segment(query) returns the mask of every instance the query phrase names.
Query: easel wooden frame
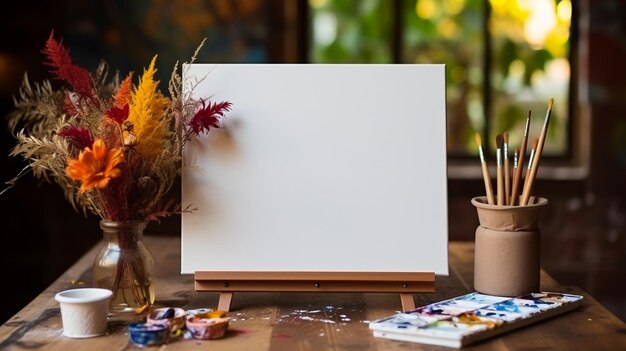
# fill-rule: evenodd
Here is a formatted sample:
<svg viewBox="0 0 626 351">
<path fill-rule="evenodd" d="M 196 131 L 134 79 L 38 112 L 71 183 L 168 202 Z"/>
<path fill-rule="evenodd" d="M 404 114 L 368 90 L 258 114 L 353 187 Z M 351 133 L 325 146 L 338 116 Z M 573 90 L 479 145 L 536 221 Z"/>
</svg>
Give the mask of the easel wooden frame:
<svg viewBox="0 0 626 351">
<path fill-rule="evenodd" d="M 431 272 L 227 272 L 195 271 L 194 278 L 196 291 L 211 292 L 220 292 L 218 310 L 226 311 L 230 310 L 233 294 L 235 292 L 336 292 L 399 293 L 403 311 L 415 310 L 415 304 L 412 293 L 435 292 L 435 274 Z"/>
</svg>

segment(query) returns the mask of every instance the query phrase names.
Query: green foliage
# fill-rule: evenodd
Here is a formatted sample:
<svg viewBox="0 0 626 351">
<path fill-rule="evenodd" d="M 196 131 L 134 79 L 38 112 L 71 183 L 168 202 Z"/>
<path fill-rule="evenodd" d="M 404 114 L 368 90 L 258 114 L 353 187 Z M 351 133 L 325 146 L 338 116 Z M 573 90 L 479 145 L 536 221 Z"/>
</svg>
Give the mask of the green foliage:
<svg viewBox="0 0 626 351">
<path fill-rule="evenodd" d="M 313 42 L 314 48 L 312 56 L 314 62 L 327 63 L 386 63 L 392 60 L 389 43 L 391 36 L 391 1 L 379 0 L 334 0 L 328 2 L 325 6 L 314 11 L 312 16 L 326 15 L 331 16 L 337 22 L 334 31 L 334 37 L 330 43 L 326 44 Z"/>
<path fill-rule="evenodd" d="M 508 104 L 505 108 L 501 109 L 497 117 L 497 131 L 511 131 L 526 113 L 516 104 Z"/>
<path fill-rule="evenodd" d="M 526 37 L 525 28 L 529 5 L 523 11 L 511 5 L 503 12 L 491 11 L 491 18 L 485 18 L 485 6 L 489 6 L 487 0 L 467 0 L 455 9 L 452 2 L 435 0 L 400 0 L 403 29 L 402 36 L 401 61 L 408 63 L 442 63 L 446 65 L 446 77 L 448 104 L 448 148 L 454 152 L 473 152 L 473 126 L 478 124 L 498 129 L 496 133 L 519 128 L 529 108 L 539 103 L 545 107 L 547 87 L 557 86 L 547 80 L 547 67 L 554 60 L 561 57 L 554 53 L 567 52 L 568 45 L 549 40 L 549 32 L 542 47 L 533 46 Z M 337 63 L 388 63 L 392 61 L 391 32 L 394 22 L 392 7 L 394 1 L 384 0 L 329 0 L 324 6 L 311 11 L 313 17 L 323 14 L 335 16 L 336 24 L 336 36 L 331 43 L 313 43 L 312 58 L 314 62 Z M 546 140 L 548 144 L 555 143 L 549 150 L 563 150 L 567 142 L 565 130 L 567 125 L 566 112 L 561 110 L 568 105 L 562 101 L 553 108 L 554 122 L 550 129 L 559 128 L 558 138 Z M 487 124 L 488 116 L 479 116 L 485 94 L 491 94 L 493 120 Z M 491 59 L 491 91 L 484 91 L 483 83 L 487 73 L 483 67 L 487 54 Z M 489 22 L 491 52 L 485 51 L 484 30 Z M 567 91 L 549 91 L 551 97 L 567 98 Z M 537 82 L 532 77 L 537 73 L 545 80 Z M 485 123 L 476 123 L 481 117 Z M 554 0 L 555 7 L 561 0 Z M 517 69 L 512 70 L 515 61 Z"/>
</svg>

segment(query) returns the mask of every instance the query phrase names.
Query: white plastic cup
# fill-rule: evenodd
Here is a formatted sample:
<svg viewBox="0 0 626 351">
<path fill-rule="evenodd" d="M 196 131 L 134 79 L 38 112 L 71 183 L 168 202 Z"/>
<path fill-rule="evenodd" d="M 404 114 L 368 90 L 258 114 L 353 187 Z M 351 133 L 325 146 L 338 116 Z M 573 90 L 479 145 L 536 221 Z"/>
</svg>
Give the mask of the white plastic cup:
<svg viewBox="0 0 626 351">
<path fill-rule="evenodd" d="M 105 334 L 107 330 L 107 320 L 109 301 L 112 295 L 112 291 L 107 289 L 95 288 L 81 288 L 67 290 L 60 292 L 55 295 L 55 300 L 59 301 L 63 327 L 63 335 L 72 338 L 86 338 L 93 337 Z"/>
</svg>

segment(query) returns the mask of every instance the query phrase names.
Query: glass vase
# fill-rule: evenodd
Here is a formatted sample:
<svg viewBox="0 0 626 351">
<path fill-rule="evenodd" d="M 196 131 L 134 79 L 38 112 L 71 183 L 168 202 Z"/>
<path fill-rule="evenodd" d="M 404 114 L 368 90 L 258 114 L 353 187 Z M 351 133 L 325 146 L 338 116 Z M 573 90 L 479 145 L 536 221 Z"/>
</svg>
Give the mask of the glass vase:
<svg viewBox="0 0 626 351">
<path fill-rule="evenodd" d="M 93 283 L 95 287 L 108 289 L 113 292 L 110 302 L 109 309 L 111 313 L 133 312 L 140 308 L 150 307 L 155 301 L 154 274 L 154 268 L 155 262 L 153 256 L 146 246 L 143 239 L 143 232 L 147 223 L 143 221 L 113 221 L 101 220 L 100 224 L 103 234 L 103 244 L 95 258 L 93 269 Z"/>
</svg>

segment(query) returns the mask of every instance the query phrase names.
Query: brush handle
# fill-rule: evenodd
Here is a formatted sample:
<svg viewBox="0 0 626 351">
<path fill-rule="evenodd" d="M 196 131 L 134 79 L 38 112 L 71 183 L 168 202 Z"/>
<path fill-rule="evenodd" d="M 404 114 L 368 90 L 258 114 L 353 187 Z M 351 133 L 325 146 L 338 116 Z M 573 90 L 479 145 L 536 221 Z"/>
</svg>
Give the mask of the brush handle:
<svg viewBox="0 0 626 351">
<path fill-rule="evenodd" d="M 528 167 L 524 184 L 522 195 L 520 199 L 520 206 L 526 206 L 529 200 L 532 187 L 533 177 L 533 173 L 536 177 L 536 171 L 538 163 L 537 154 L 539 139 L 535 139 L 533 143 L 533 147 L 530 154 L 529 159 Z"/>
<path fill-rule="evenodd" d="M 510 163 L 508 157 L 507 152 L 505 152 L 504 161 L 504 184 L 505 196 L 504 200 L 506 206 L 510 204 L 511 185 L 510 170 Z M 505 149 L 506 151 L 506 146 Z"/>
<path fill-rule="evenodd" d="M 497 156 L 496 154 L 497 160 L 497 200 L 496 205 L 505 205 L 504 196 L 504 176 L 502 160 L 502 150 L 497 148 Z"/>
<path fill-rule="evenodd" d="M 513 176 L 511 192 L 509 200 L 509 205 L 514 206 L 516 202 L 517 198 L 517 196 L 516 196 L 519 183 L 519 181 L 521 173 L 521 169 L 519 161 L 519 152 L 516 148 L 514 159 Z"/>
<path fill-rule="evenodd" d="M 536 177 L 538 166 L 539 157 L 542 147 L 538 146 L 534 157 L 533 164 L 532 168 L 529 168 L 527 175 L 527 179 L 525 180 L 524 187 L 520 203 L 521 206 L 526 206 L 530 198 L 534 181 Z"/>
<path fill-rule="evenodd" d="M 551 105 L 546 114 L 546 119 L 545 117 L 544 123 L 535 152 L 532 169 L 529 169 L 530 173 L 528 178 L 525 182 L 522 197 L 520 201 L 520 205 L 526 206 L 530 198 L 534 181 L 535 180 L 541 157 L 549 124 L 551 112 Z"/>
<path fill-rule="evenodd" d="M 503 168 L 501 164 L 500 166 L 497 167 L 497 205 L 505 205 L 504 196 Z"/>
<path fill-rule="evenodd" d="M 489 171 L 486 162 L 481 162 L 482 168 L 483 177 L 486 191 L 486 193 L 488 204 L 494 204 L 494 196 L 492 186 L 491 179 L 489 175 Z"/>
<path fill-rule="evenodd" d="M 527 148 L 529 128 L 530 126 L 531 112 L 529 111 L 527 119 L 522 143 L 521 142 L 520 151 L 518 157 L 518 167 L 514 175 L 513 185 L 511 191 L 511 196 L 510 205 L 514 205 L 517 203 L 519 195 L 518 188 L 521 183 L 521 180 L 524 160 Z"/>
</svg>

